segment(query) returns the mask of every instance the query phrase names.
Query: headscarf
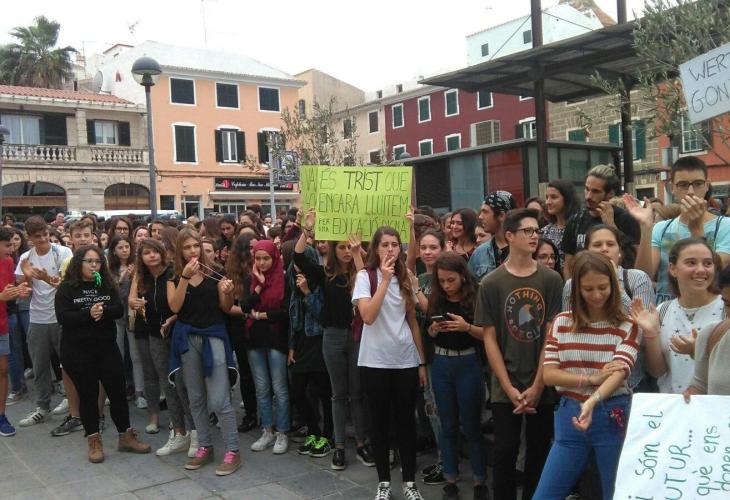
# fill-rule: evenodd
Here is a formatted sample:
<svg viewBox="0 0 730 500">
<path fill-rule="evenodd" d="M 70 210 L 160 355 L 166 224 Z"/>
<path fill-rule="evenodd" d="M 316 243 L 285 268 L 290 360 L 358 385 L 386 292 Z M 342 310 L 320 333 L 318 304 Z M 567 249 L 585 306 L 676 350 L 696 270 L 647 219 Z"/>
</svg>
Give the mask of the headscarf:
<svg viewBox="0 0 730 500">
<path fill-rule="evenodd" d="M 483 203 L 491 207 L 495 214 L 503 213 L 515 208 L 516 208 L 516 204 L 512 195 L 512 194 L 506 191 L 497 191 L 495 192 L 491 192 L 486 195 Z"/>
<path fill-rule="evenodd" d="M 254 310 L 265 311 L 275 309 L 280 309 L 284 300 L 285 286 L 283 264 L 280 252 L 271 240 L 261 240 L 256 243 L 254 247 L 254 257 L 257 251 L 265 251 L 272 259 L 272 265 L 264 274 L 265 281 L 262 285 L 252 272 L 250 290 L 253 294 L 256 287 L 260 285 L 263 287 L 259 295 L 260 299 L 258 304 Z M 250 328 L 253 323 L 253 319 L 249 318 L 246 326 Z"/>
</svg>

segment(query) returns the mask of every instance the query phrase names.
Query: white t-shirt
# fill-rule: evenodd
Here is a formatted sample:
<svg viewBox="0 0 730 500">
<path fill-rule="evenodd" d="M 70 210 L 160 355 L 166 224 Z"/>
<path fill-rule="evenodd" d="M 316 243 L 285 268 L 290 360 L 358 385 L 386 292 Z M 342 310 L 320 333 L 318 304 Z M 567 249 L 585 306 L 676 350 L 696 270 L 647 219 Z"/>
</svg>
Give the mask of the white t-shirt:
<svg viewBox="0 0 730 500">
<path fill-rule="evenodd" d="M 419 363 L 419 357 L 406 316 L 405 301 L 402 297 L 397 278 L 393 277 L 390 282 L 377 317 L 372 325 L 364 324 L 360 346 L 358 364 L 360 366 L 376 368 L 400 369 L 418 367 Z M 358 298 L 371 298 L 371 294 L 369 278 L 366 270 L 362 270 L 357 273 L 352 299 L 352 303 L 356 305 Z M 377 283 L 381 284 L 382 278 L 381 271 L 377 269 Z"/>
<path fill-rule="evenodd" d="M 33 280 L 32 281 L 32 294 L 30 304 L 30 322 L 38 324 L 52 324 L 57 322 L 54 303 L 56 288 L 41 280 Z M 28 258 L 34 267 L 45 269 L 51 277 L 59 275 L 61 265 L 65 259 L 72 257 L 72 251 L 68 248 L 63 246 L 52 244 L 50 250 L 43 256 L 38 255 L 34 248 L 22 254 L 16 267 L 15 272 L 16 276 L 23 278 L 20 263 Z"/>
<path fill-rule="evenodd" d="M 691 336 L 693 328 L 700 332 L 706 325 L 722 320 L 724 316 L 724 304 L 721 297 L 717 296 L 715 300 L 706 305 L 696 308 L 683 308 L 676 298 L 659 306 L 661 321 L 660 333 L 662 350 L 667 364 L 667 372 L 661 377 L 657 381 L 660 392 L 678 394 L 682 393 L 691 383 L 694 373 L 694 360 L 691 356 L 676 353 L 669 348 L 672 336 L 679 335 Z"/>
</svg>

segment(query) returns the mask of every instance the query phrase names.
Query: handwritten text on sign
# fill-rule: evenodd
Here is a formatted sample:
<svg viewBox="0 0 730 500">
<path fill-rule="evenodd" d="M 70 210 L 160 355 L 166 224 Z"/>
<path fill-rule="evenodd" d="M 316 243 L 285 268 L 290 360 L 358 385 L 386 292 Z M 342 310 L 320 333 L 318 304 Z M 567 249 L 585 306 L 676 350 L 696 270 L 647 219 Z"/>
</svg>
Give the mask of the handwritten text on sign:
<svg viewBox="0 0 730 500">
<path fill-rule="evenodd" d="M 409 241 L 409 226 L 405 216 L 411 204 L 412 167 L 354 167 L 332 166 L 302 166 L 300 170 L 300 185 L 303 211 L 314 207 L 316 214 L 315 237 L 320 240 L 342 241 L 347 239 L 348 234 L 358 234 L 367 241 L 380 226 L 390 226 L 399 231 L 402 241 Z"/>
<path fill-rule="evenodd" d="M 693 396 L 690 405 L 686 404 L 681 395 L 659 394 L 636 394 L 633 398 L 627 433 L 619 464 L 614 499 L 618 500 L 701 499 L 730 499 L 730 396 Z"/>
<path fill-rule="evenodd" d="M 685 99 L 687 104 L 690 121 L 695 124 L 726 112 L 730 111 L 730 42 L 682 64 L 679 66 Z"/>
</svg>

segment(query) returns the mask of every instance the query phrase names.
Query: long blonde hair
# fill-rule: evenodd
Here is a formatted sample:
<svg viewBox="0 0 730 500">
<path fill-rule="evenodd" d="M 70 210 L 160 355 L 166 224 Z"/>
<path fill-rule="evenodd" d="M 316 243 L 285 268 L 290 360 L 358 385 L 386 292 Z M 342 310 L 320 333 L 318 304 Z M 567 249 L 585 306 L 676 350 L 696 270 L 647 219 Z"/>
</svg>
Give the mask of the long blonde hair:
<svg viewBox="0 0 730 500">
<path fill-rule="evenodd" d="M 576 332 L 591 323 L 587 305 L 581 294 L 581 278 L 589 272 L 594 272 L 608 277 L 611 284 L 611 292 L 604 306 L 606 313 L 607 321 L 616 326 L 628 320 L 621 301 L 621 293 L 614 265 L 609 258 L 600 253 L 588 251 L 582 251 L 576 256 L 572 276 L 572 285 L 570 301 L 573 319 L 572 324 L 572 331 Z"/>
</svg>

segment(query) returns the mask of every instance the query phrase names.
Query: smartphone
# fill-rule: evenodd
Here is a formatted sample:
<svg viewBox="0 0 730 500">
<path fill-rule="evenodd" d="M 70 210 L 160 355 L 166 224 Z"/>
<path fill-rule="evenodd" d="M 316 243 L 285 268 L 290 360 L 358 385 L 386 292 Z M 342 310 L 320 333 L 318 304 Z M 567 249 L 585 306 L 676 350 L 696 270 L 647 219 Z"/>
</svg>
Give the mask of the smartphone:
<svg viewBox="0 0 730 500">
<path fill-rule="evenodd" d="M 441 315 L 431 316 L 431 320 L 435 322 L 441 322 L 446 321 L 449 319 Z"/>
</svg>

